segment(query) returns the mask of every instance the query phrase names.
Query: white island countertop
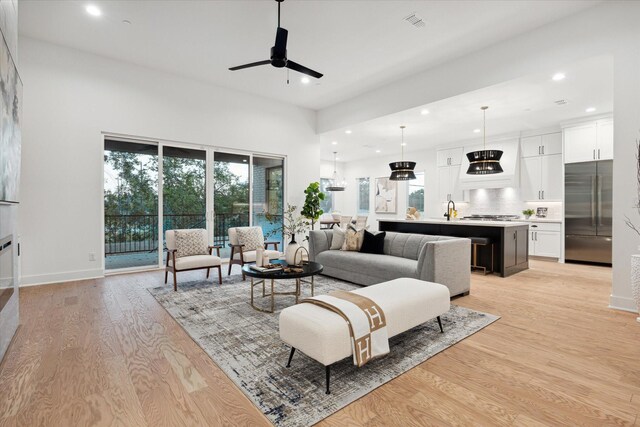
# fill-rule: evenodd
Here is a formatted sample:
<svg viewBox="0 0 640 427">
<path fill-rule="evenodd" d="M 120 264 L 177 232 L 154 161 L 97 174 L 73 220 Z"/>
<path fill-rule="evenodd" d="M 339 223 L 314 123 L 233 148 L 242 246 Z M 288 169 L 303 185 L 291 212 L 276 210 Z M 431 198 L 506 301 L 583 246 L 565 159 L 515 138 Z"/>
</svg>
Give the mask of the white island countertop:
<svg viewBox="0 0 640 427">
<path fill-rule="evenodd" d="M 451 219 L 453 220 L 448 221 L 444 218 L 441 219 L 437 218 L 426 218 L 418 220 L 394 219 L 378 219 L 379 222 L 394 222 L 401 223 L 432 224 L 451 225 L 462 226 L 475 226 L 498 227 L 507 228 L 521 226 L 529 226 L 529 222 L 519 221 L 493 221 L 471 220 Z"/>
</svg>

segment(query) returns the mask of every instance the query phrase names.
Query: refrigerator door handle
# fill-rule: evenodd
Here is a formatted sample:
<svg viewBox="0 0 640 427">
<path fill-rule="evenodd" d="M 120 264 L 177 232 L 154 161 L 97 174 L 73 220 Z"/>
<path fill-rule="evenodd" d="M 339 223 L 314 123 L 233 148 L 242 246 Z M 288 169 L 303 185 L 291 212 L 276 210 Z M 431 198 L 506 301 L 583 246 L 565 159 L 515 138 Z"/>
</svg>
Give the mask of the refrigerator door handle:
<svg viewBox="0 0 640 427">
<path fill-rule="evenodd" d="M 597 199 L 596 204 L 597 202 L 597 225 L 602 227 L 602 179 L 601 175 L 597 175 L 596 177 Z"/>
<path fill-rule="evenodd" d="M 591 176 L 591 204 L 590 202 L 591 208 L 591 223 L 592 227 L 596 227 L 596 197 L 595 193 L 596 189 L 596 176 Z"/>
</svg>

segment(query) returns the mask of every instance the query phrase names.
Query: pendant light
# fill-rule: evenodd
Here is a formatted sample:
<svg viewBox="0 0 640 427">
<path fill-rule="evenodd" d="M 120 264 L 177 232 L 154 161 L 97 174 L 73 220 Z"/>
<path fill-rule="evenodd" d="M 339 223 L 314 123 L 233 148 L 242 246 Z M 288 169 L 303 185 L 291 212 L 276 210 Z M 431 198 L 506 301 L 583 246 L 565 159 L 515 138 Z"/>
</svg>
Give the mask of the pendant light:
<svg viewBox="0 0 640 427">
<path fill-rule="evenodd" d="M 469 166 L 466 173 L 472 175 L 481 175 L 502 173 L 503 170 L 499 162 L 500 158 L 502 157 L 503 151 L 499 150 L 486 150 L 486 110 L 490 107 L 486 106 L 482 106 L 481 109 L 483 112 L 483 150 L 474 151 L 466 154 L 469 161 Z"/>
<path fill-rule="evenodd" d="M 393 181 L 403 181 L 417 179 L 414 170 L 417 162 L 408 161 L 404 161 L 404 129 L 407 127 L 403 125 L 400 127 L 402 135 L 401 154 L 401 161 L 389 163 L 390 168 L 392 172 L 389 179 Z"/>
<path fill-rule="evenodd" d="M 332 177 L 330 181 L 330 185 L 326 187 L 326 191 L 332 192 L 345 191 L 346 187 L 346 182 L 343 178 L 339 178 L 337 171 L 336 163 L 337 159 L 337 152 L 334 151 L 334 169 Z"/>
</svg>

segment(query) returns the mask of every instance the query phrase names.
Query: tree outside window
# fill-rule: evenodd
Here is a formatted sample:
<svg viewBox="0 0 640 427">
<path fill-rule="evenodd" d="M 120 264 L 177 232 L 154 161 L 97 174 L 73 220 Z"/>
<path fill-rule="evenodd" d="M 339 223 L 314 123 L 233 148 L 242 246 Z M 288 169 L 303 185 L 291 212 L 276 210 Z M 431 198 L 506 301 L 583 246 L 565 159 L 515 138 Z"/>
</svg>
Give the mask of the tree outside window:
<svg viewBox="0 0 640 427">
<path fill-rule="evenodd" d="M 321 192 L 325 194 L 325 199 L 321 201 L 320 206 L 324 213 L 331 213 L 334 208 L 334 196 L 333 192 L 328 191 L 327 189 L 331 184 L 331 179 L 327 178 L 321 178 L 320 180 Z"/>
<path fill-rule="evenodd" d="M 424 172 L 415 172 L 416 178 L 415 180 L 408 181 L 408 185 L 407 208 L 414 207 L 420 212 L 421 216 L 424 216 L 424 203 L 425 199 L 424 188 L 424 180 L 425 176 Z"/>
<path fill-rule="evenodd" d="M 357 178 L 357 214 L 368 214 L 370 207 L 370 177 L 364 178 Z"/>
</svg>

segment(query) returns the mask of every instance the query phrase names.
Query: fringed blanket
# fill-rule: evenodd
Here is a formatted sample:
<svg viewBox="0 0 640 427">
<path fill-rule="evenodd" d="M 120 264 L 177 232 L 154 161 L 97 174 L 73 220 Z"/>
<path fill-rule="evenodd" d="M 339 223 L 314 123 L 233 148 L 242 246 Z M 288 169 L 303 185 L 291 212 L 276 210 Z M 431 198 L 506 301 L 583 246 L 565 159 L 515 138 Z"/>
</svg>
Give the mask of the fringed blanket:
<svg viewBox="0 0 640 427">
<path fill-rule="evenodd" d="M 329 295 L 325 295 L 303 299 L 299 302 L 314 304 L 335 312 L 345 319 L 349 327 L 351 339 L 354 365 L 360 367 L 375 358 L 389 353 L 388 337 L 384 312 L 375 302 L 368 298 L 351 292 L 341 291 L 335 291 Z"/>
</svg>

